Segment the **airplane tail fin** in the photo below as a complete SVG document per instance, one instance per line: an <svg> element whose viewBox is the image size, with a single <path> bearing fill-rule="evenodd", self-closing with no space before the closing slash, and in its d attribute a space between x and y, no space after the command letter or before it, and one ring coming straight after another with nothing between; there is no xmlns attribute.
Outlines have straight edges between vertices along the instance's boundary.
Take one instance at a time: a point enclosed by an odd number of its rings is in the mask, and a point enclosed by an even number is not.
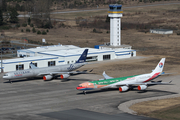
<svg viewBox="0 0 180 120"><path fill-rule="evenodd" d="M30 64L29 64L31 69L35 69L39 67L37 67L31 62Z"/></svg>
<svg viewBox="0 0 180 120"><path fill-rule="evenodd" d="M153 71L152 73L154 74L155 73L160 73L158 72L162 73L164 66L165 62L165 58L162 58L156 67Z"/></svg>
<svg viewBox="0 0 180 120"><path fill-rule="evenodd" d="M75 62L77 63L83 63L87 60L86 59L88 53L88 49L85 49L84 51L78 60L78 61Z"/></svg>

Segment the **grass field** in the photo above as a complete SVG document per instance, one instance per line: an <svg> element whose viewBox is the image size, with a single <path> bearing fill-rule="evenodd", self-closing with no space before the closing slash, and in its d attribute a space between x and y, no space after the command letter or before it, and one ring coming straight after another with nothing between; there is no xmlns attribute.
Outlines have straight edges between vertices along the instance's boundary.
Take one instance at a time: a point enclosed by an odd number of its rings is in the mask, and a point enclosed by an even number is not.
<svg viewBox="0 0 180 120"><path fill-rule="evenodd" d="M159 111L155 111L148 114L148 116L155 118L157 118L163 120L180 120L180 114L179 116L180 112L180 104L175 106L169 107Z"/></svg>
<svg viewBox="0 0 180 120"><path fill-rule="evenodd" d="M137 112L137 114L142 115L144 115L156 118L163 120L179 120L180 118L180 114L179 116L180 110L180 98L170 98L168 99L156 100L143 102L132 105L130 108L131 109Z"/></svg>
<svg viewBox="0 0 180 120"><path fill-rule="evenodd" d="M77 12L73 13L59 14L52 14L51 17L53 18L64 19L68 19L75 20L75 18L81 17L86 18L98 16L107 16L108 12L107 13L108 8L107 10L102 10L98 11L100 10L97 11L97 10L85 12Z"/></svg>

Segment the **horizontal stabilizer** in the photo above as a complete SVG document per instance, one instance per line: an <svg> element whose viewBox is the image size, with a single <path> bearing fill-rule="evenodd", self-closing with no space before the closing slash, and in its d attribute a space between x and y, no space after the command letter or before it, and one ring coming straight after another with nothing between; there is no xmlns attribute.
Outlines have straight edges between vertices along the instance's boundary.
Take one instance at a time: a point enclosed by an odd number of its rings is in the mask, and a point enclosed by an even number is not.
<svg viewBox="0 0 180 120"><path fill-rule="evenodd" d="M176 74L174 73L167 73L163 72L159 75L167 75Z"/></svg>

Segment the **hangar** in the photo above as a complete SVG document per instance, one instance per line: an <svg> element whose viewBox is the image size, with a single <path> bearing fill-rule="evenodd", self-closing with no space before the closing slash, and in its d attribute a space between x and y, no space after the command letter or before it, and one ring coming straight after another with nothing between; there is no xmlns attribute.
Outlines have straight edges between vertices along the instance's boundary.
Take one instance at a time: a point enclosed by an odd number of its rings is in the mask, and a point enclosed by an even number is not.
<svg viewBox="0 0 180 120"><path fill-rule="evenodd" d="M82 48L74 46L72 47L75 49L67 49L55 50L51 48L53 50L49 51L40 52L38 51L43 49L41 48L37 48L36 52L32 53L37 56L29 57L27 57L11 59L3 60L3 71L6 72L19 70L28 69L30 68L29 64L32 62L35 66L40 67L46 67L60 65L67 64L71 64L76 62L84 50L85 49L89 49L86 62L95 61L100 61L109 60L126 58L130 58L132 56L132 52L136 57L136 51L134 50L128 49L110 50L101 49L89 48ZM31 51L25 49L21 51L18 52L23 55L27 56L33 51ZM23 52L27 54L22 54ZM62 44L61 47L64 47ZM29 53L27 52L29 51Z"/></svg>

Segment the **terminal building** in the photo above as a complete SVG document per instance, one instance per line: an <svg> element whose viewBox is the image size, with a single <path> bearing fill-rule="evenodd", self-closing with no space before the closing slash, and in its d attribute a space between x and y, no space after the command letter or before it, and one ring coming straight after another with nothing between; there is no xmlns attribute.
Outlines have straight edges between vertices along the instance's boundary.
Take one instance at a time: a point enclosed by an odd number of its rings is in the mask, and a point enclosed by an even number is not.
<svg viewBox="0 0 180 120"><path fill-rule="evenodd" d="M110 18L110 43L108 43L101 45L96 45L95 48L87 48L89 47L82 48L72 45L59 45L45 46L27 49L22 49L17 51L17 57L22 57L24 58L19 58L3 60L3 65L2 67L4 72L5 72L28 69L30 68L29 64L32 62L35 66L40 67L46 67L60 65L67 64L71 64L76 62L82 53L85 49L89 49L86 62L95 61L99 61L110 60L128 58L136 56L136 50L131 49L131 46L127 45L121 45L121 19L123 11L121 10L122 5L118 5L116 4L114 5L109 5L109 8L108 15Z"/></svg>

